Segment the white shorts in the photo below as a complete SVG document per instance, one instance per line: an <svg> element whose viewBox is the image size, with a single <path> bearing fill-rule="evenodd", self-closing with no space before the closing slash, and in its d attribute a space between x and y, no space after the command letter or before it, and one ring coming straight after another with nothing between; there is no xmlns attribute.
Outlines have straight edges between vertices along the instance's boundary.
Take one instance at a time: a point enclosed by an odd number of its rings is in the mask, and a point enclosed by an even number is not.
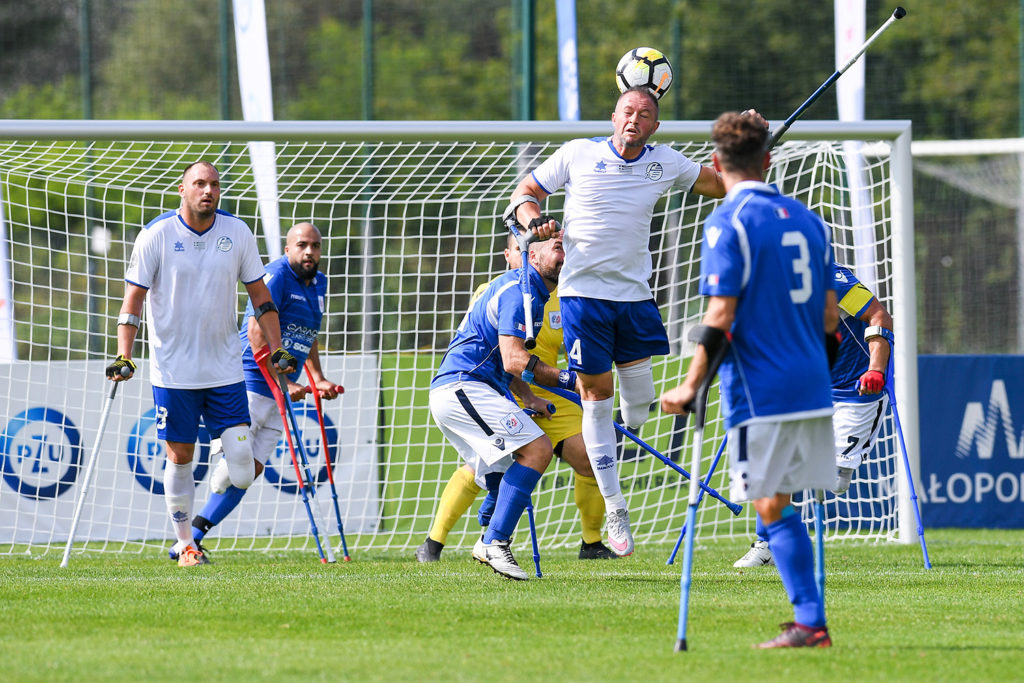
<svg viewBox="0 0 1024 683"><path fill-rule="evenodd" d="M780 494L794 493L806 489L826 489L833 485L836 477L833 450L833 433L831 416L776 422L760 422L732 428L728 432L728 445L731 478L730 499L736 502L750 501Z"/></svg>
<svg viewBox="0 0 1024 683"><path fill-rule="evenodd" d="M282 419L275 400L254 392L247 392L251 422L250 429L251 446L254 458L265 465L269 458L274 452L283 435Z"/></svg>
<svg viewBox="0 0 1024 683"><path fill-rule="evenodd" d="M869 403L835 403L833 421L836 460L837 466L856 469L863 461L864 457L869 454L876 441L889 403L887 394L883 393L880 399Z"/></svg>
<svg viewBox="0 0 1024 683"><path fill-rule="evenodd" d="M479 486L487 473L506 471L513 461L513 452L539 438L547 438L540 428L518 405L497 393L493 388L481 382L465 381L443 385L430 391L429 400L430 410L437 425L465 463L474 470Z"/></svg>

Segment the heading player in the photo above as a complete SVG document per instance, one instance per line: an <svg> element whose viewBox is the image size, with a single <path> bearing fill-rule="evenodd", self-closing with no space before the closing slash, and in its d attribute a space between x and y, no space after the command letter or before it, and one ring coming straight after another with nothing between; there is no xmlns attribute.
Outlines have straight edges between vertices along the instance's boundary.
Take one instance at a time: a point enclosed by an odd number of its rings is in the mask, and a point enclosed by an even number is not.
<svg viewBox="0 0 1024 683"><path fill-rule="evenodd" d="M264 270L252 232L243 221L218 208L221 190L219 173L211 163L199 161L186 166L178 190L182 200L179 210L166 212L149 223L138 235L125 277L125 293L118 320L117 357L105 372L113 382L131 378L136 368L131 352L139 326L143 303L147 302L152 384L158 437L166 442L166 462L163 480L165 500L175 534L179 566L195 566L209 562L193 543L189 521L196 491L191 462L201 417L213 438L221 438L230 482L241 490L251 485L256 471L247 429L250 422L237 335L237 284L240 280L248 291L260 327L273 351L273 362L296 368L295 358L282 348L278 311L263 280ZM130 371L126 378L121 373L125 367Z"/></svg>
<svg viewBox="0 0 1024 683"><path fill-rule="evenodd" d="M654 207L663 194L673 188L715 198L724 196L725 190L718 172L693 161L670 147L649 145L647 140L659 127L657 98L645 87L627 89L619 98L612 116L614 132L609 138L578 139L568 142L519 183L512 196L509 210L523 224L545 239L558 228L553 218L541 213L540 202L558 189L565 188L564 235L566 257L560 287L564 339L570 368L579 374L583 410L582 435L606 506L610 547L619 555L630 555L634 548L627 505L617 476L613 365L617 368L622 419L635 433L646 420L656 395L650 357L669 353L667 336L648 281L653 271L649 246L650 228Z"/></svg>

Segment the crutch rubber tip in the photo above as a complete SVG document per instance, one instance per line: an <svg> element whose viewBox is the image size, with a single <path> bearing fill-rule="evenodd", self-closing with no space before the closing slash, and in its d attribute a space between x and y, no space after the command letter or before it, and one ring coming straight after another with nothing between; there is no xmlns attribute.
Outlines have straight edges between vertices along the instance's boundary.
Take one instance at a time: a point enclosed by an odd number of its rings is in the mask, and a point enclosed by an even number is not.
<svg viewBox="0 0 1024 683"><path fill-rule="evenodd" d="M681 639L678 639L675 644L674 651L677 652L687 651L687 642L685 638Z"/></svg>
<svg viewBox="0 0 1024 683"><path fill-rule="evenodd" d="M323 564L327 564L327 559L321 556L320 561Z"/></svg>
<svg viewBox="0 0 1024 683"><path fill-rule="evenodd" d="M536 340L534 339L526 339L524 345L527 350L531 350L535 348L536 346Z"/></svg>
<svg viewBox="0 0 1024 683"><path fill-rule="evenodd" d="M897 20L902 18L906 16L907 12L903 7L897 6L893 14L893 15Z"/></svg>

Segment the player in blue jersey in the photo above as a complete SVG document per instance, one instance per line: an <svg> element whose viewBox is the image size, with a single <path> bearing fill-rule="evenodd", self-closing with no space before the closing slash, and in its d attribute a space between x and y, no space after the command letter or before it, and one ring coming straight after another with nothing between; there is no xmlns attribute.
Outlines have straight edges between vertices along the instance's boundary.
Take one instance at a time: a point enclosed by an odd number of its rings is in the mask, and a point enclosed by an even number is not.
<svg viewBox="0 0 1024 683"><path fill-rule="evenodd" d="M295 372L287 376L287 384L292 400L302 400L306 394L306 385L298 383L303 365L308 360L315 383L313 390L319 391L322 398L333 399L338 396L336 385L324 377L320 364L317 339L323 315L327 284L326 277L318 271L321 255L321 233L312 223L299 223L288 230L284 255L267 266L264 280L279 311L283 347L290 351L297 363ZM283 435L282 421L270 388L256 364L252 350L266 346L265 336L257 323L250 303L235 343L241 345L243 371L251 420L249 437L255 461L255 476L258 477ZM233 485L229 477L225 459L221 457L213 471L210 482L211 494L203 509L192 520L192 536L197 546L211 529L222 521L241 501L247 490ZM176 554L173 548L170 553L172 560Z"/></svg>
<svg viewBox="0 0 1024 683"><path fill-rule="evenodd" d="M620 556L632 554L634 547L627 504L619 483L616 462L616 434L613 424L615 386L611 367L617 367L620 406L623 422L636 432L646 420L656 395L650 357L669 353L668 339L649 284L653 262L649 247L650 226L656 201L673 188L710 197L723 197L725 190L718 172L693 161L670 147L647 144L658 125L658 101L647 88L631 88L621 95L612 114L613 133L610 137L570 140L521 181L515 190L508 210L543 239L558 228L553 218L541 213L540 202L555 191L565 188L563 231L566 257L559 288L563 318L563 333L570 368L579 373L583 413L582 434L606 506L609 546Z"/></svg>
<svg viewBox="0 0 1024 683"><path fill-rule="evenodd" d="M727 191L726 199L705 222L701 261L701 293L709 297L703 323L696 329L699 341L684 384L663 394L660 404L665 412L682 413L690 409L711 359L729 334L732 340L720 369L720 384L728 439L732 500L751 500L767 526L768 538L796 619L783 625L783 633L758 648L830 646L823 601L815 583L813 551L807 531L791 502L791 494L807 488L826 488L834 482L829 368L824 339L837 325L834 267L829 230L822 220L797 200L784 196L762 180L770 159L767 127L755 116L730 112L719 117L713 126L714 164L722 173Z"/></svg>
<svg viewBox="0 0 1024 683"><path fill-rule="evenodd" d="M521 268L498 275L472 305L457 330L430 385L429 404L435 423L480 481L493 473L503 473L493 513L484 535L474 544L473 557L509 579L526 580L528 576L519 566L510 549L510 539L536 485L551 460L553 448L549 437L508 395L510 390L524 400L524 407L548 418L547 401L534 395L520 375L529 367L537 384L576 391L576 373L545 364L525 348L526 327L522 291L519 283ZM540 330L549 293L557 287L562 258L560 238L535 246L530 252L533 335Z"/></svg>
<svg viewBox="0 0 1024 683"><path fill-rule="evenodd" d="M892 318L875 296L860 282L849 268L837 264L835 274L840 321L839 328L840 341L831 373L832 385L834 445L838 475L831 491L843 495L848 489L854 472L875 445L888 405L888 397L884 391L892 338ZM763 522L758 516L756 524L756 538L747 552L733 564L735 568L750 568L774 564Z"/></svg>
<svg viewBox="0 0 1024 683"><path fill-rule="evenodd" d="M219 173L211 163L200 161L186 166L178 189L182 206L153 219L138 236L125 275L125 293L118 320L117 357L105 372L113 382L131 378L136 367L131 358L143 306L146 301L150 347L150 371L157 422L157 434L166 444L167 458L163 479L165 500L175 535L179 566L192 567L209 562L193 541L189 526L195 494L192 460L201 418L212 436L223 441L229 478L233 484L243 489L252 484L254 474L252 450L248 438L250 417L248 413L238 345L234 337L237 320L237 286L242 281L257 312L258 325L274 350L273 359L295 367L295 358L282 348L277 310L263 281L264 269L253 234L243 221L218 208L221 191Z"/></svg>

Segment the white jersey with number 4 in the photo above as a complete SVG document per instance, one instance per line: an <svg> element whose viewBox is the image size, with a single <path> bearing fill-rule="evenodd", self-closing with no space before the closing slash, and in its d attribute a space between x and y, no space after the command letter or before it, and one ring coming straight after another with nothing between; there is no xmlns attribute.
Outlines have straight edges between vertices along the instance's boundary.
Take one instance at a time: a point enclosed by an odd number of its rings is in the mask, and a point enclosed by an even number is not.
<svg viewBox="0 0 1024 683"><path fill-rule="evenodd" d="M652 260L649 248L650 227L656 201L672 187L689 192L698 178L701 166L674 149L661 145L646 145L638 158L626 161L615 149L610 138L574 139L561 147L532 173L534 180L549 194L564 187L566 194L563 223L563 243L566 256L559 280L559 294L625 302L652 299L649 282L652 272Z"/></svg>
<svg viewBox="0 0 1024 683"><path fill-rule="evenodd" d="M168 211L150 222L138 236L125 276L127 282L147 289L147 322L149 334L152 385L166 388L195 389L217 387L243 381L241 350L238 340L238 281L249 284L263 278L264 270L254 235L243 221L226 212L217 211L213 225L201 234L188 227L177 211Z"/></svg>

